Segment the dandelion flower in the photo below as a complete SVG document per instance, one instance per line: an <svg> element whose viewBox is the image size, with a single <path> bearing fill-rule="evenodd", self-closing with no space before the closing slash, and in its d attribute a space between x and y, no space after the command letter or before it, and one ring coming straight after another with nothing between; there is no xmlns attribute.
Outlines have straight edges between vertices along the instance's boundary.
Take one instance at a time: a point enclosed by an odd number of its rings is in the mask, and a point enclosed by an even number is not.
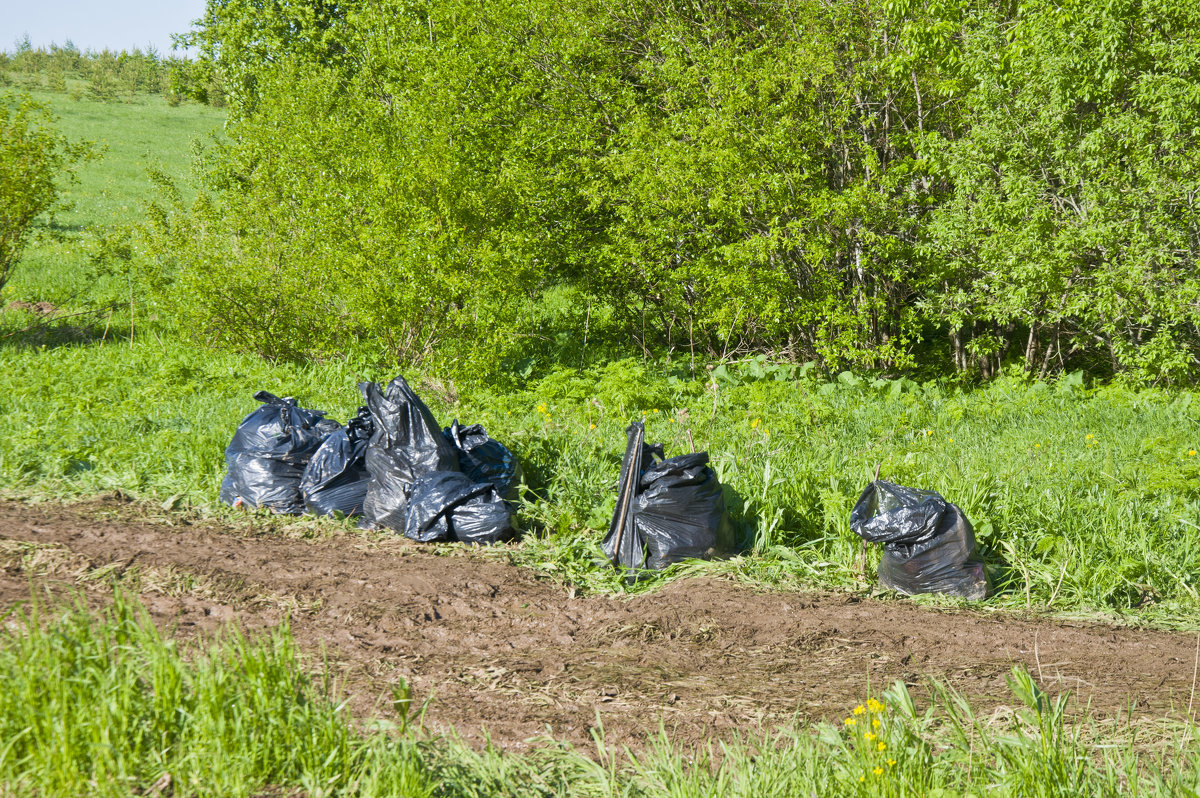
<svg viewBox="0 0 1200 798"><path fill-rule="evenodd" d="M933 432L931 429L927 429L925 430L927 437L932 436Z"/></svg>
<svg viewBox="0 0 1200 798"><path fill-rule="evenodd" d="M954 439L952 437L948 437L948 441L952 443L954 442Z"/></svg>
<svg viewBox="0 0 1200 798"><path fill-rule="evenodd" d="M655 408L651 411L656 414L660 412L659 411L657 408Z"/></svg>
<svg viewBox="0 0 1200 798"><path fill-rule="evenodd" d="M1036 444L1034 446L1035 449L1039 449L1041 448L1040 443Z"/></svg>
<svg viewBox="0 0 1200 798"><path fill-rule="evenodd" d="M596 425L594 423L589 425L589 429L593 429L593 431L596 427Z"/></svg>
<svg viewBox="0 0 1200 798"><path fill-rule="evenodd" d="M1188 451L1188 456L1196 456L1197 453L1195 449L1192 449Z"/></svg>

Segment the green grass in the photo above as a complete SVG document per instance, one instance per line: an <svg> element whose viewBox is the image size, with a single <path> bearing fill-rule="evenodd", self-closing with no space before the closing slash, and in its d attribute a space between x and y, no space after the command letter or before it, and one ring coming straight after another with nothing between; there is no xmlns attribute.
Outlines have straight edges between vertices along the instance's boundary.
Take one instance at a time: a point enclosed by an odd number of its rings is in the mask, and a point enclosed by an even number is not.
<svg viewBox="0 0 1200 798"><path fill-rule="evenodd" d="M223 128L224 113L206 106L189 103L172 107L158 95L140 95L131 101L106 103L72 99L66 94L36 91L29 93L59 118L59 129L68 139L94 142L101 157L78 167L78 183L67 188L63 198L74 205L74 210L57 214L50 225L43 225L43 238L28 250L2 294L5 301L48 301L57 306L75 309L82 304L115 299L124 295L120 281L105 277L97 285L91 265L98 235L114 226L142 219L144 203L154 198L154 191L146 177L148 167L159 167L178 182L191 172L187 156L195 142L202 144Z"/></svg>
<svg viewBox="0 0 1200 798"><path fill-rule="evenodd" d="M95 615L81 608L52 612L37 606L10 615L0 637L0 781L6 795L140 795L167 778L175 796L250 796L267 789L300 790L311 796L678 796L933 796L969 794L1058 796L1195 794L1198 751L1192 729L1183 726L1147 729L1124 723L1067 727L1063 719L1063 699L1049 700L1025 671L1013 671L1010 705L980 718L959 697L935 686L931 708L919 712L902 683L847 710L843 722L755 730L736 740L695 749L679 747L662 731L647 751L636 753L607 747L599 731L594 750L581 751L549 740L523 756L470 748L455 738L434 736L422 729L399 687L391 717L364 727L347 716L322 669L299 658L286 625L261 640L248 641L235 632L186 649L157 631L142 609L118 593L112 608Z"/></svg>

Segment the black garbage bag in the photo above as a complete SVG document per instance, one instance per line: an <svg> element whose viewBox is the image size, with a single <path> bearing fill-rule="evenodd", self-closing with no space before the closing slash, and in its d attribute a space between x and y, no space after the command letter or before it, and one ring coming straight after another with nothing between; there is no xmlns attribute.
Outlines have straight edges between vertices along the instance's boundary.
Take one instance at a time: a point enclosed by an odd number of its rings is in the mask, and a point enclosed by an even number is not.
<svg viewBox="0 0 1200 798"><path fill-rule="evenodd" d="M644 443L644 425L638 421L627 428L628 443L618 485L618 499L612 523L601 547L612 563L631 569L661 569L688 558L706 559L732 550L734 534L726 509L722 487L709 465L707 451L665 459L661 445L650 446Z"/></svg>
<svg viewBox="0 0 1200 798"><path fill-rule="evenodd" d="M219 500L232 506L265 507L282 514L300 514L305 510L300 490L300 484L306 465L327 437L341 426L336 421L325 419L323 412L299 407L295 399L278 397L266 391L259 391L253 395L262 405L241 422L225 452L227 472L220 489Z"/></svg>
<svg viewBox="0 0 1200 798"><path fill-rule="evenodd" d="M406 527L406 508L414 484L419 477L440 471L459 471L458 457L453 445L447 440L429 408L419 399L402 377L396 377L384 391L375 383L359 384L370 412L373 429L366 451L365 464L370 477L363 507L363 526L389 529L403 533Z"/></svg>
<svg viewBox="0 0 1200 798"><path fill-rule="evenodd" d="M423 542L452 541L489 545L509 539L515 535L510 508L493 483L487 481L476 482L462 472L436 472L419 477L413 487L407 507L407 517L404 534L411 539Z"/></svg>
<svg viewBox="0 0 1200 798"><path fill-rule="evenodd" d="M972 526L960 509L936 492L912 489L877 479L865 489L850 514L851 528L866 541L884 543L884 552L878 570L879 581L887 587L906 594L943 593L979 601L987 596L989 587L982 561L976 555L976 544Z"/></svg>
<svg viewBox="0 0 1200 798"><path fill-rule="evenodd" d="M516 457L502 444L490 437L481 425L461 426L456 418L449 428L444 429L444 434L457 450L461 470L475 483L490 482L505 500L514 503L518 500L522 472Z"/></svg>
<svg viewBox="0 0 1200 798"><path fill-rule="evenodd" d="M370 410L365 406L359 408L357 415L344 427L332 433L314 454L305 469L299 486L306 510L316 515L331 515L338 511L346 517L362 515L369 477L365 464L365 454L373 428Z"/></svg>

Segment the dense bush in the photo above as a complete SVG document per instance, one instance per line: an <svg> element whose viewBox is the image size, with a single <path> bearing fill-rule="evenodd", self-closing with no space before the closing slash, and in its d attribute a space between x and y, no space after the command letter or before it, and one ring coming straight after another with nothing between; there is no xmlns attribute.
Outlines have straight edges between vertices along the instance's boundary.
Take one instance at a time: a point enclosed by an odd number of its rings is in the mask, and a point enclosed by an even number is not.
<svg viewBox="0 0 1200 798"><path fill-rule="evenodd" d="M177 306L189 309L206 335L275 356L309 356L354 349L411 362L431 353L509 365L554 350L556 335L585 336L625 353L670 350L711 357L758 351L840 367L955 369L991 376L1006 361L1043 374L1074 368L1160 380L1185 379L1200 352L1195 195L1200 175L1194 152L1200 121L1199 11L1182 0L1001 3L982 0L824 4L809 0L700 4L658 0L500 4L376 2L303 3L214 0L190 39L229 88L233 107L230 144L210 161L210 214L160 214L193 231L160 262ZM565 290L585 312L553 313Z"/></svg>

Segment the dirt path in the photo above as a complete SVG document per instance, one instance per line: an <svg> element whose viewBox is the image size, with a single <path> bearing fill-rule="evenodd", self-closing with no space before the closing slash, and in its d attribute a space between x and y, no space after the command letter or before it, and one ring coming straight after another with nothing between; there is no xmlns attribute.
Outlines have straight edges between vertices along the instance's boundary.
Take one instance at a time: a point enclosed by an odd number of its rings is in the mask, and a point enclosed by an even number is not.
<svg viewBox="0 0 1200 798"><path fill-rule="evenodd" d="M662 722L681 744L802 717L834 717L897 678L919 687L927 675L946 681L984 707L1010 700L1004 676L1015 663L1028 667L1051 693L1069 689L1099 717L1125 712L1183 715L1192 690L1198 638L1190 635L939 610L838 594L758 592L720 580L681 580L652 595L629 599L579 598L523 569L461 553L442 557L402 540L371 543L349 535L319 542L196 526L175 526L97 519L97 506L68 507L0 502L0 541L8 564L0 578L0 607L29 598L29 572L41 570L36 589L76 588L101 604L107 589L95 570L139 569L146 606L181 637L210 632L235 618L249 631L271 627L290 614L295 637L308 652L326 651L340 672L357 714L388 714L388 691L402 677L410 681L417 702L432 698L425 722L479 741L483 726L498 745L518 749L543 732L585 745L598 715L611 742L637 745Z"/></svg>

